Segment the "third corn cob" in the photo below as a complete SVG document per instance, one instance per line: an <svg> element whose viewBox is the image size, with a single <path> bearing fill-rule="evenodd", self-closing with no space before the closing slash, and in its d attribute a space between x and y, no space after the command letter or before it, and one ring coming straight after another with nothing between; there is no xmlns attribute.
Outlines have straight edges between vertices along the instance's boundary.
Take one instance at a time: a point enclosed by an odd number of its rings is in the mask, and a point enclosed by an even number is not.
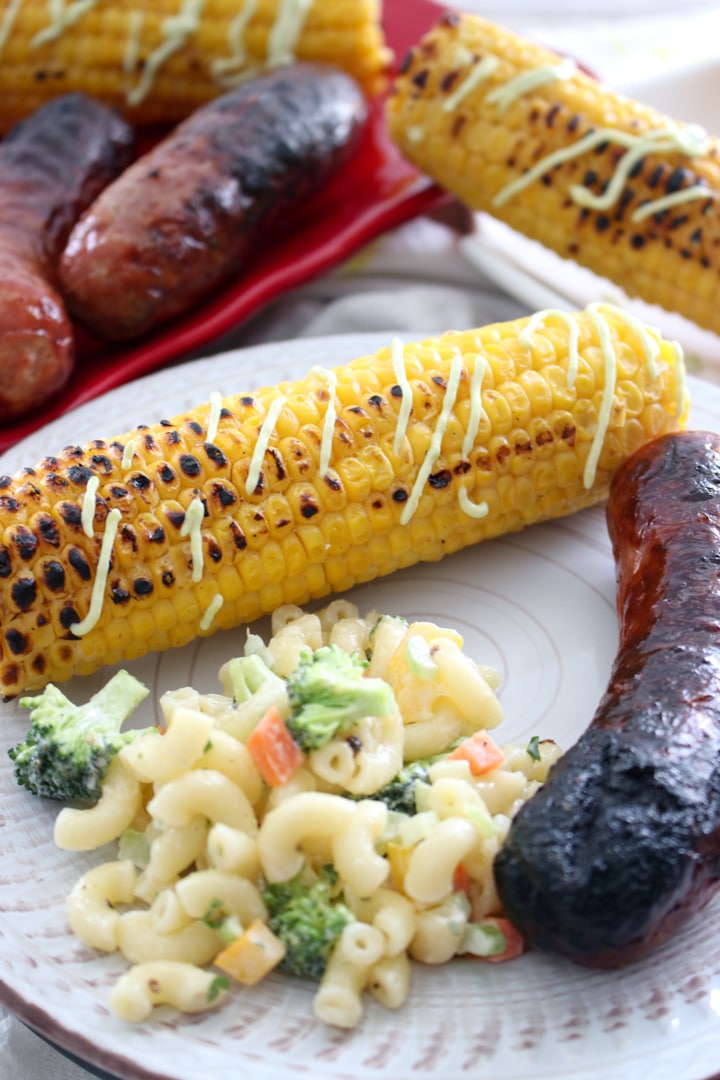
<svg viewBox="0 0 720 1080"><path fill-rule="evenodd" d="M557 312L405 345L401 341L334 370L313 369L306 379L206 403L189 413L112 439L69 448L14 477L0 477L0 689L6 697L156 649L184 644L196 636L252 620L284 603L301 604L421 561L434 560L476 542L587 506L605 497L613 471L640 443L683 424L686 408L681 351L617 309L600 306L572 316Z"/></svg>
<svg viewBox="0 0 720 1080"><path fill-rule="evenodd" d="M384 85L390 56L380 25L380 0L149 0L135 4L117 0L62 0L55 4L42 0L0 0L0 131L6 130L50 98L69 91L81 91L119 109L136 124L179 122L195 108L263 68L296 59L333 64L355 77L367 94L377 93Z"/></svg>
<svg viewBox="0 0 720 1080"><path fill-rule="evenodd" d="M695 127L677 124L650 108L616 94L566 60L479 17L448 15L414 48L405 61L387 110L391 133L408 159L473 208L491 213L519 231L615 282L631 295L680 313L704 327L720 333L720 142Z"/></svg>

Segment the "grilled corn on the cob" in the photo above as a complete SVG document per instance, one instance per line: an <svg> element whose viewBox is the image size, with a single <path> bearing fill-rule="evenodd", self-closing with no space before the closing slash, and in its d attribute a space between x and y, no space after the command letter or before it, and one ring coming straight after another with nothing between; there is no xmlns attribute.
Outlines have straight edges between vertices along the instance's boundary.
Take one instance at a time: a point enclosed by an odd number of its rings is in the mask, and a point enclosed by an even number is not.
<svg viewBox="0 0 720 1080"><path fill-rule="evenodd" d="M388 105L390 132L408 159L473 208L488 212L565 257L573 259L622 287L628 294L679 312L704 327L720 333L720 142L694 126L677 124L654 110L614 93L577 69L574 64L479 17L448 15L408 54Z"/></svg>
<svg viewBox="0 0 720 1080"><path fill-rule="evenodd" d="M77 89L114 106L136 123L175 122L240 80L267 67L297 59L331 63L353 75L368 94L374 94L384 86L390 56L380 24L380 0L146 0L142 4L109 0L0 0L0 132L53 96Z"/></svg>
<svg viewBox="0 0 720 1080"><path fill-rule="evenodd" d="M596 306L575 316L554 312L407 345L400 342L334 370L314 368L305 379L206 403L188 414L136 430L120 438L71 447L12 478L0 477L0 688L6 697L156 649L184 644L196 636L254 619L284 603L300 604L534 522L563 515L603 499L618 463L647 439L682 425L687 407L681 350L615 308Z"/></svg>

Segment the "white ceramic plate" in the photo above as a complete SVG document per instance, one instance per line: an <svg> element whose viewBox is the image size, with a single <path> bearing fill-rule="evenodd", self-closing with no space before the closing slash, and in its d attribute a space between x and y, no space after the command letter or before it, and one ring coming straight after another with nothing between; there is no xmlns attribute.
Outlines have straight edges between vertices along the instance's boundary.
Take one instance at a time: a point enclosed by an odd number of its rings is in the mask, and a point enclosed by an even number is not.
<svg viewBox="0 0 720 1080"><path fill-rule="evenodd" d="M349 1080L432 1078L630 1080L642 1069L655 1080L699 1080L715 1072L720 1056L720 905L716 902L655 956L623 973L592 972L555 958L530 954L515 963L497 967L462 961L436 969L415 967L411 999L399 1014L369 1003L362 1025L352 1033L326 1029L311 1016L312 985L276 974L252 991L238 990L220 1011L187 1019L162 1010L145 1026L127 1026L110 1015L106 994L124 962L91 953L66 932L63 899L83 869L108 855L81 856L55 851L50 837L56 809L15 788L9 766L0 770L0 1001L43 1035L88 1064L125 1080L237 1080L291 1080L298 1078ZM601 510L596 509L452 556L441 563L417 567L355 592L359 606L432 618L462 630L471 654L502 669L506 739L550 736L569 746L589 721L604 686L615 649L614 571ZM0 473L17 469L62 446L171 415L207 398L212 390L236 391L302 374L315 363L333 364L374 349L391 335L344 336L254 348L156 374L122 388L50 425L0 459ZM190 682L202 689L215 689L218 665L239 650L242 636L238 631L132 664L132 670L158 692ZM720 390L693 382L695 425L720 430ZM0 706L0 757L23 736L28 720L14 704ZM83 701L107 679L108 671L67 685L70 695Z"/></svg>

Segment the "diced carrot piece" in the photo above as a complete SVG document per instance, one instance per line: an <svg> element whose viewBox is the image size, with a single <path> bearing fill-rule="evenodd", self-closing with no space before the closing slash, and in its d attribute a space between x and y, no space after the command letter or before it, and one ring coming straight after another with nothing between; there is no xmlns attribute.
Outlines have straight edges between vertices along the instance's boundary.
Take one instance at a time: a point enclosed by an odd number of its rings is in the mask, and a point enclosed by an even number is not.
<svg viewBox="0 0 720 1080"><path fill-rule="evenodd" d="M472 880L469 873L464 865L460 862L455 871L453 877L453 893L462 892L470 899L472 899L471 893L472 887Z"/></svg>
<svg viewBox="0 0 720 1080"><path fill-rule="evenodd" d="M487 916L482 919L482 924L493 926L502 933L505 938L506 944L505 949L499 953L481 958L484 962L499 963L514 959L522 955L525 949L525 941L521 934L509 920L503 917Z"/></svg>
<svg viewBox="0 0 720 1080"><path fill-rule="evenodd" d="M240 936L218 954L214 961L215 965L236 980L248 986L254 985L272 971L282 960L286 951L284 943L259 919L255 919Z"/></svg>
<svg viewBox="0 0 720 1080"><path fill-rule="evenodd" d="M504 754L486 731L481 730L470 736L457 746L448 756L448 760L468 760L472 775L481 775L501 765L504 760Z"/></svg>
<svg viewBox="0 0 720 1080"><path fill-rule="evenodd" d="M286 782L302 764L303 758L302 752L293 739L276 707L271 706L262 718L248 739L246 744L253 760L264 781L271 786L278 786Z"/></svg>

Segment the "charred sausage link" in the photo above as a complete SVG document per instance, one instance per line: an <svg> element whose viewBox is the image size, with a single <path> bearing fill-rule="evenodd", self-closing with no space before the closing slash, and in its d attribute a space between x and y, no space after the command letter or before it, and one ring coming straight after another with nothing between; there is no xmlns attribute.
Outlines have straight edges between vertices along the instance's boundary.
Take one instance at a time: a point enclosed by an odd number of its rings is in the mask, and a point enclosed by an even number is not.
<svg viewBox="0 0 720 1080"><path fill-rule="evenodd" d="M133 151L132 129L111 110L81 94L68 94L53 100L12 129L0 145L0 420L23 414L61 388L70 374L74 362L72 328L57 289L57 263L73 225L99 192L131 162Z"/></svg>
<svg viewBox="0 0 720 1080"><path fill-rule="evenodd" d="M620 639L608 686L589 728L551 771L547 783L521 810L495 863L496 884L505 913L533 944L595 966L618 967L630 962L669 937L689 914L702 906L716 888L720 877L720 436L703 432L688 432L661 437L638 451L614 476L606 515L616 563Z"/></svg>
<svg viewBox="0 0 720 1080"><path fill-rule="evenodd" d="M98 335L115 340L137 336L189 308L257 256L273 229L282 225L287 211L319 188L356 147L367 112L360 89L348 75L320 65L300 64L284 67L245 84L200 109L105 191L73 231L60 266L63 286L70 308Z"/></svg>

